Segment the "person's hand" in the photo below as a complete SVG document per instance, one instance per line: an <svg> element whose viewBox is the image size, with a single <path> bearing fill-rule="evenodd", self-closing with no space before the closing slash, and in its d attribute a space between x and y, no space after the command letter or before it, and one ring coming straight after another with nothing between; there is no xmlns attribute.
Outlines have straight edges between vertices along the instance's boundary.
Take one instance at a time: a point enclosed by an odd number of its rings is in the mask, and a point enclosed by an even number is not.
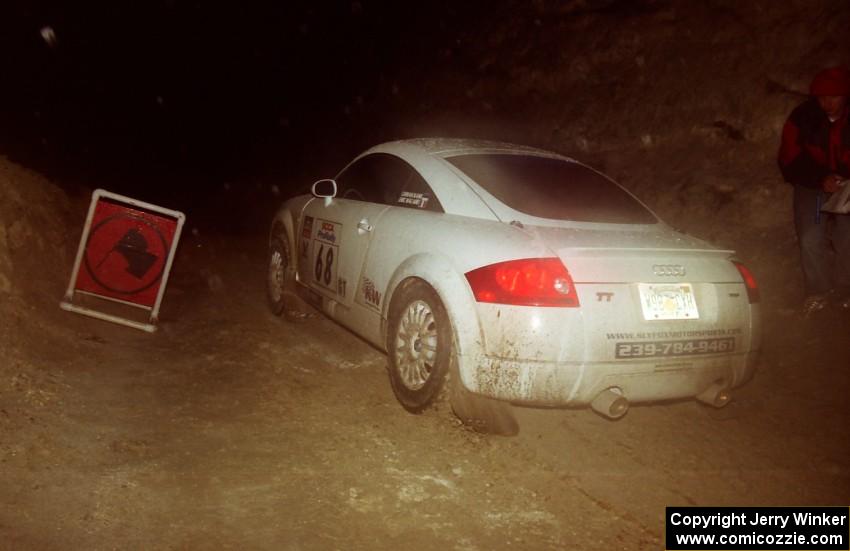
<svg viewBox="0 0 850 551"><path fill-rule="evenodd" d="M844 178L836 174L827 175L822 181L821 184L823 190L829 193L834 193L840 188L840 184Z"/></svg>

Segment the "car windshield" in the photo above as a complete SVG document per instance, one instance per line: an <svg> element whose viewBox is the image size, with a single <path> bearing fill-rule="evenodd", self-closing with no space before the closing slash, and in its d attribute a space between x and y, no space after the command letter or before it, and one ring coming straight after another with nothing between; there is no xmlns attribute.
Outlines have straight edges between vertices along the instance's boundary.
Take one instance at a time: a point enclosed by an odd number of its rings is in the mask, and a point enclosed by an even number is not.
<svg viewBox="0 0 850 551"><path fill-rule="evenodd" d="M657 224L656 217L623 189L605 176L581 164L560 159L520 154L467 154L450 157L446 159L496 198L511 208L529 215L548 219L605 223L638 224Z"/></svg>

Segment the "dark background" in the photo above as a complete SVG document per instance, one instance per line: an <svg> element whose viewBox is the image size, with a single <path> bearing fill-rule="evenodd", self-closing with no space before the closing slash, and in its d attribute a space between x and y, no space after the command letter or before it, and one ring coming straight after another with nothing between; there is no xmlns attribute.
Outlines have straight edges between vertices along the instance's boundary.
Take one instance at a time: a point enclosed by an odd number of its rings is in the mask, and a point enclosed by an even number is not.
<svg viewBox="0 0 850 551"><path fill-rule="evenodd" d="M351 114L382 94L392 94L397 71L405 67L419 67L424 74L449 51L455 33L474 19L483 2L287 2L231 3L162 0L149 2L25 2L4 8L0 47L3 73L0 147L12 160L36 169L71 191L101 186L186 208L196 204L203 194L226 183L237 186L250 174L267 169L285 180L329 158L337 164L369 145L352 126ZM46 28L53 30L55 41L41 36Z"/></svg>
<svg viewBox="0 0 850 551"><path fill-rule="evenodd" d="M394 2L374 0L227 3L154 0L150 2L12 2L0 9L0 155L40 173L73 197L86 197L96 186L188 212L191 222L212 229L260 229L285 197L306 191L315 179L333 176L351 157L376 143L400 138L438 135L503 140L551 149L583 160L616 178L674 226L757 259L769 276L797 266L786 251L796 246L786 210L790 188L782 182L774 161L783 119L806 95L811 76L823 67L846 62L850 44L850 4L843 0L770 1L764 0L530 0ZM51 28L55 41L41 36Z"/></svg>

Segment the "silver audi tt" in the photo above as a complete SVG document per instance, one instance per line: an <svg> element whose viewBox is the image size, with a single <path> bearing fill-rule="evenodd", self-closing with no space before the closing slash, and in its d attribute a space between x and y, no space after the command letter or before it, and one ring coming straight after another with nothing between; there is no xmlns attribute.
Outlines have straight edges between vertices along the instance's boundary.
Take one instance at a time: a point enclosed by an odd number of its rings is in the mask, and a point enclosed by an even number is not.
<svg viewBox="0 0 850 551"><path fill-rule="evenodd" d="M589 406L609 418L621 417L632 403L694 398L718 407L730 400L730 390L751 378L760 341L759 291L751 272L730 252L671 229L635 197L605 175L573 159L551 152L511 144L453 139L413 139L381 144L359 155L334 178L316 181L310 194L286 201L274 218L269 241L268 286L270 303L275 314L286 310L291 296L306 299L333 319L387 353L390 383L398 400L410 412L420 412L447 395L457 416L479 429L505 433L516 432L508 404L535 406Z"/></svg>

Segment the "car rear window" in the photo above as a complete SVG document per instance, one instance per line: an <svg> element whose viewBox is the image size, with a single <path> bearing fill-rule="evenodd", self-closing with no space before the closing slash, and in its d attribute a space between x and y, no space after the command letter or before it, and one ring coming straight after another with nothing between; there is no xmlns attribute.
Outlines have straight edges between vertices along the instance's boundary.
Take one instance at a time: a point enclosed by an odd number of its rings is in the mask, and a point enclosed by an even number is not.
<svg viewBox="0 0 850 551"><path fill-rule="evenodd" d="M496 198L511 208L529 215L548 219L608 223L637 224L657 224L657 218L622 188L606 177L595 171L578 163L552 158L528 155L510 154L469 154L450 157L446 159Z"/></svg>

